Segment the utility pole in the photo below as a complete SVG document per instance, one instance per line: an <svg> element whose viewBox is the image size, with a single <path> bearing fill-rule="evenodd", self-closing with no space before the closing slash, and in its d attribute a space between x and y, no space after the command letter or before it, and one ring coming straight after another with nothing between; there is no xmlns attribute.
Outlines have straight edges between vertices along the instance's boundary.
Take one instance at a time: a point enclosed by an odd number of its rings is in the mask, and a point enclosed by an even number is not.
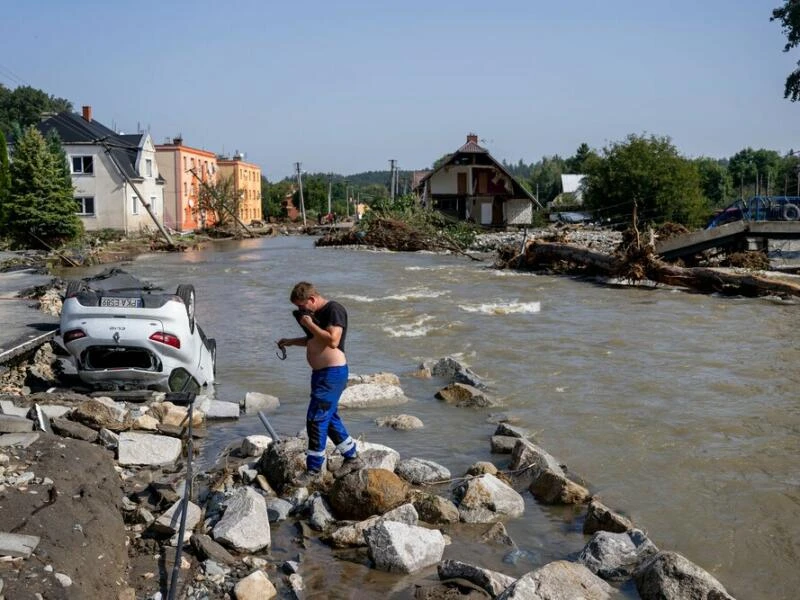
<svg viewBox="0 0 800 600"><path fill-rule="evenodd" d="M346 216L348 220L349 218L349 208L350 204L349 191L349 186L345 179L345 196L346 212Z"/></svg>
<svg viewBox="0 0 800 600"><path fill-rule="evenodd" d="M303 226L306 227L306 214L304 205L303 188L302 184L301 167L301 163L296 161L295 166L297 179L299 188L300 198L301 211L303 222Z"/></svg>
<svg viewBox="0 0 800 600"><path fill-rule="evenodd" d="M107 155L125 182L129 185L136 195L142 205L145 209L164 238L169 248L174 248L175 244L169 234L153 212L149 202L147 202L134 183L122 168L118 161L112 153L109 144L101 139L100 144L104 149ZM123 206L127 207L127 198Z"/></svg>
<svg viewBox="0 0 800 600"><path fill-rule="evenodd" d="M389 159L390 167L390 172L391 176L390 183L390 199L392 204L394 204L395 196L395 169L396 159Z"/></svg>
<svg viewBox="0 0 800 600"><path fill-rule="evenodd" d="M330 215L332 212L331 200L332 188L332 174L329 174L329 182L327 199L328 209L327 213Z"/></svg>

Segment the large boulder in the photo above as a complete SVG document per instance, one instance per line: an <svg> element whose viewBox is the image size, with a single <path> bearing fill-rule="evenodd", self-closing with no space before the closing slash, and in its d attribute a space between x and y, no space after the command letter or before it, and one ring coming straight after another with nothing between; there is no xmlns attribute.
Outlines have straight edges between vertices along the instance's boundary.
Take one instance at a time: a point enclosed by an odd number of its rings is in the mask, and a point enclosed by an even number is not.
<svg viewBox="0 0 800 600"><path fill-rule="evenodd" d="M265 499L251 487L243 487L237 489L228 500L223 516L213 529L212 534L215 540L240 552L255 552L270 546L271 542L270 528Z"/></svg>
<svg viewBox="0 0 800 600"><path fill-rule="evenodd" d="M112 431L117 432L123 431L130 428L131 424L131 420L127 410L115 404L110 399L104 398L91 398L84 401L75 408L70 415L71 419L81 423L96 430L106 428Z"/></svg>
<svg viewBox="0 0 800 600"><path fill-rule="evenodd" d="M659 553L644 563L634 575L637 590L642 600L677 600L690 599L713 600L733 600L721 583L706 571L676 552L665 551Z"/></svg>
<svg viewBox="0 0 800 600"><path fill-rule="evenodd" d="M352 374L348 377L347 385L349 386L370 383L387 384L396 386L400 386L400 378L395 374L387 372L381 372L379 373L362 375Z"/></svg>
<svg viewBox="0 0 800 600"><path fill-rule="evenodd" d="M583 564L597 575L606 580L624 580L629 578L643 560L657 553L658 549L647 537L642 531L634 529L624 533L614 533L603 531L597 532L586 545L578 557L577 562Z"/></svg>
<svg viewBox="0 0 800 600"><path fill-rule="evenodd" d="M452 383L462 383L479 388L486 387L478 375L477 375L461 361L451 355L440 359L424 361L420 366L421 371L429 373L433 376L447 379Z"/></svg>
<svg viewBox="0 0 800 600"><path fill-rule="evenodd" d="M243 401L244 409L246 414L254 414L260 411L272 411L277 410L280 406L280 402L277 397L267 394L256 392L247 392Z"/></svg>
<svg viewBox="0 0 800 600"><path fill-rule="evenodd" d="M461 521L469 523L489 523L508 517L512 518L521 516L524 511L524 501L521 495L512 488L493 475L486 474L467 480L454 490L454 495L459 511Z"/></svg>
<svg viewBox="0 0 800 600"><path fill-rule="evenodd" d="M307 442L300 438L290 438L284 441L270 444L262 454L257 464L257 469L259 473L265 476L271 487L281 493L305 470Z"/></svg>
<svg viewBox="0 0 800 600"><path fill-rule="evenodd" d="M418 515L413 504L407 503L387 512L381 516L373 516L365 520L352 524L343 526L331 533L330 540L332 546L338 548L362 546L366 545L366 540L364 536L364 532L375 525L378 521L387 520L400 522L409 525L418 525Z"/></svg>
<svg viewBox="0 0 800 600"><path fill-rule="evenodd" d="M330 502L336 515L341 519L362 520L374 515L380 515L405 503L409 490L408 484L395 474L383 469L377 469L365 468L347 475L336 480L330 492Z"/></svg>
<svg viewBox="0 0 800 600"><path fill-rule="evenodd" d="M519 438L515 444L508 469L519 472L514 475L514 485L528 486L533 495L541 502L547 504L578 504L588 501L590 494L586 488L568 479L563 469L553 456L535 444L525 439Z"/></svg>
<svg viewBox="0 0 800 600"><path fill-rule="evenodd" d="M437 570L440 580L457 579L464 579L476 585L487 592L491 597L495 597L513 583L517 578L459 561L455 560L444 560L439 563Z"/></svg>
<svg viewBox="0 0 800 600"><path fill-rule="evenodd" d="M364 383L347 387L341 395L338 405L340 409L347 408L369 408L393 406L409 402L403 391L399 386L385 383Z"/></svg>
<svg viewBox="0 0 800 600"><path fill-rule="evenodd" d="M376 525L365 531L364 535L373 561L377 569L394 573L411 573L437 563L441 560L445 546L445 541L440 531L434 530L393 521L379 521Z"/></svg>
<svg viewBox="0 0 800 600"><path fill-rule="evenodd" d="M379 427L390 427L393 429L402 431L416 429L424 427L424 423L416 416L404 414L400 414L398 415L391 415L375 419L375 424Z"/></svg>
<svg viewBox="0 0 800 600"><path fill-rule="evenodd" d="M180 457L182 449L181 439L165 436L146 433L128 432L122 432L119 437L118 448L118 461L121 466L139 465L156 466L172 465Z"/></svg>
<svg viewBox="0 0 800 600"><path fill-rule="evenodd" d="M413 484L427 484L437 482L442 482L450 479L451 475L450 471L445 467L433 461L414 457L408 459L402 460L397 464L395 471L399 476Z"/></svg>
<svg viewBox="0 0 800 600"><path fill-rule="evenodd" d="M587 510L587 514L583 526L583 534L591 535L599 531L608 531L614 533L622 533L634 527L633 523L625 517L613 511L596 499L594 497L589 503Z"/></svg>
<svg viewBox="0 0 800 600"><path fill-rule="evenodd" d="M497 402L487 394L480 389L474 386L462 383L452 383L437 392L435 397L445 401L458 407L477 408L493 407L498 406Z"/></svg>
<svg viewBox="0 0 800 600"><path fill-rule="evenodd" d="M414 498L413 503L421 520L427 523L438 525L443 524L455 523L459 521L460 517L458 509L453 502L441 496L423 493Z"/></svg>
<svg viewBox="0 0 800 600"><path fill-rule="evenodd" d="M563 560L549 563L536 570L528 573L517 580L497 596L497 600L578 600L609 600L614 592L610 585L592 573L585 566Z"/></svg>
<svg viewBox="0 0 800 600"><path fill-rule="evenodd" d="M278 592L263 570L256 570L236 583L233 590L236 600L270 600L278 596Z"/></svg>

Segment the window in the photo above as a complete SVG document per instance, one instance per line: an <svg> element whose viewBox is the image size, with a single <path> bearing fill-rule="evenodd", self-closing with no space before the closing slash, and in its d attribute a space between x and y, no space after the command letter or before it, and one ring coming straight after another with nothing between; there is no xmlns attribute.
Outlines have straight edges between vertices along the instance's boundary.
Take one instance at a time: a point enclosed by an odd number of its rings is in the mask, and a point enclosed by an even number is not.
<svg viewBox="0 0 800 600"><path fill-rule="evenodd" d="M138 208L139 204L138 202L138 198L135 194L133 197L132 195L132 214L137 215L138 213Z"/></svg>
<svg viewBox="0 0 800 600"><path fill-rule="evenodd" d="M189 195L188 186L188 182L184 181L184 187L183 194L185 197Z"/></svg>
<svg viewBox="0 0 800 600"><path fill-rule="evenodd" d="M151 196L150 199L150 205L152 213L155 215L157 214L157 206L156 202L157 198L156 196Z"/></svg>
<svg viewBox="0 0 800 600"><path fill-rule="evenodd" d="M146 177L153 177L152 160L150 159L146 159L145 164Z"/></svg>
<svg viewBox="0 0 800 600"><path fill-rule="evenodd" d="M94 203L94 197L76 197L75 200L77 207L76 211L78 215L87 216L94 216L95 212Z"/></svg>
<svg viewBox="0 0 800 600"><path fill-rule="evenodd" d="M72 174L93 174L93 156L72 156Z"/></svg>

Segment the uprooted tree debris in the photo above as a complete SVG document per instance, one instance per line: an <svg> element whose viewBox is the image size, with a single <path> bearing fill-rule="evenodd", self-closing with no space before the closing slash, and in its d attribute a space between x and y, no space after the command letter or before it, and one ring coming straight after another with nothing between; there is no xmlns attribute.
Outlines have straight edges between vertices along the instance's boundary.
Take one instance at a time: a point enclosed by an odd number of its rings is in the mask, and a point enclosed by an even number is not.
<svg viewBox="0 0 800 600"><path fill-rule="evenodd" d="M466 256L474 260L482 260L469 254L466 249L466 244L461 243L457 236L442 228L431 227L429 222L413 223L390 217L373 217L362 227L328 234L317 240L316 246L363 245L397 251L447 251Z"/></svg>
<svg viewBox="0 0 800 600"><path fill-rule="evenodd" d="M685 267L667 263L656 256L654 250L654 234L651 230L647 241L642 240L638 231L632 229L625 232L622 242L613 254L607 254L560 241L545 241L533 240L527 244L521 253L519 247L507 246L499 250L495 265L499 268L509 268L525 270L546 270L551 272L581 274L592 276L604 276L624 281L637 282L648 280L655 283L688 288L705 293L715 292L730 295L759 296L765 295L800 296L800 284L768 276L749 269L763 268L768 262L762 253L749 252L728 256L728 265L738 264L746 268L734 270L711 267Z"/></svg>

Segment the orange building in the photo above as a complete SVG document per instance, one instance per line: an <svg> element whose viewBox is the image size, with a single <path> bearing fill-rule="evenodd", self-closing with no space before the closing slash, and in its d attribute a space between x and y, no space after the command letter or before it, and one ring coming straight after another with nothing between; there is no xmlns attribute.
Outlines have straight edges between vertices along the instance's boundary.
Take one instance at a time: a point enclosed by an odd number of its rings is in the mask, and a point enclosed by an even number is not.
<svg viewBox="0 0 800 600"><path fill-rule="evenodd" d="M177 137L170 143L155 146L158 169L167 182L164 191L164 225L178 232L195 230L211 226L217 221L213 211L201 210L198 204L200 185L201 181L211 184L215 183L219 169L215 153L183 145L183 138Z"/></svg>
<svg viewBox="0 0 800 600"><path fill-rule="evenodd" d="M261 189L261 169L257 165L245 162L242 155L237 152L232 159L216 158L220 177L232 177L235 192L242 194L238 215L239 219L246 224L262 220Z"/></svg>

